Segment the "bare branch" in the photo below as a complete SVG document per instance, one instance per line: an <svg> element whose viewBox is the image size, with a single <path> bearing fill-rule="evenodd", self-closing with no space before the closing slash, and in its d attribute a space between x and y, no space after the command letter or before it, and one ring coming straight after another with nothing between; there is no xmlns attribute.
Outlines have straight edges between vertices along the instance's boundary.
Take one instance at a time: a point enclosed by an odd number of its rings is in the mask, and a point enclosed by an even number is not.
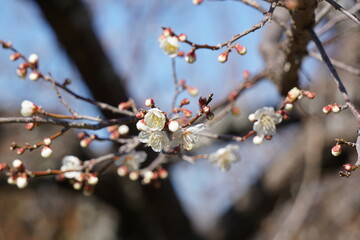
<svg viewBox="0 0 360 240"><path fill-rule="evenodd" d="M360 24L360 19L355 16L345 9L339 4L333 0L326 0L328 3L332 5L335 9L339 11L345 15L350 19L355 22L355 23Z"/></svg>

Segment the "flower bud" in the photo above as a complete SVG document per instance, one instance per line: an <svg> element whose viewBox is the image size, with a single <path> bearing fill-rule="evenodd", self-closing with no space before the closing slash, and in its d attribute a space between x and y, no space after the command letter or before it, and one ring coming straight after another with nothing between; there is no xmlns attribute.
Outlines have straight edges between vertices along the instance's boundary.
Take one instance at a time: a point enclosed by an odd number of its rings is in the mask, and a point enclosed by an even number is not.
<svg viewBox="0 0 360 240"><path fill-rule="evenodd" d="M180 106L188 105L190 102L191 101L187 98L185 98L181 101Z"/></svg>
<svg viewBox="0 0 360 240"><path fill-rule="evenodd" d="M0 163L0 171L4 171L3 170L8 168L8 165L5 163Z"/></svg>
<svg viewBox="0 0 360 240"><path fill-rule="evenodd" d="M142 120L139 120L136 124L137 129L140 131L146 130L147 128L146 124L144 119L140 119Z"/></svg>
<svg viewBox="0 0 360 240"><path fill-rule="evenodd" d="M293 104L289 103L286 103L285 106L285 110L290 111L293 109Z"/></svg>
<svg viewBox="0 0 360 240"><path fill-rule="evenodd" d="M17 184L16 183L16 178L12 176L11 176L7 179L7 183L11 185Z"/></svg>
<svg viewBox="0 0 360 240"><path fill-rule="evenodd" d="M247 51L246 47L245 47L238 44L234 44L236 45L234 46L236 50L238 53L238 54L242 55L244 55L248 52Z"/></svg>
<svg viewBox="0 0 360 240"><path fill-rule="evenodd" d="M347 163L348 164L344 164L343 166L346 171L351 171L352 169L352 168L351 164Z"/></svg>
<svg viewBox="0 0 360 240"><path fill-rule="evenodd" d="M333 113L339 113L341 110L341 106L338 104L336 103L332 105L331 109Z"/></svg>
<svg viewBox="0 0 360 240"><path fill-rule="evenodd" d="M90 174L90 175L87 180L87 183L91 185L96 185L98 182L98 177L93 174Z"/></svg>
<svg viewBox="0 0 360 240"><path fill-rule="evenodd" d="M15 61L21 57L22 55L20 53L16 52L16 53L11 54L9 58L10 58L11 61Z"/></svg>
<svg viewBox="0 0 360 240"><path fill-rule="evenodd" d="M139 173L134 171L129 174L129 179L133 181L136 181L139 177Z"/></svg>
<svg viewBox="0 0 360 240"><path fill-rule="evenodd" d="M39 79L40 77L40 73L36 71L35 72L31 72L29 75L29 79L32 81L35 81Z"/></svg>
<svg viewBox="0 0 360 240"><path fill-rule="evenodd" d="M139 119L143 119L145 115L144 111L140 111L136 114L136 118Z"/></svg>
<svg viewBox="0 0 360 240"><path fill-rule="evenodd" d="M53 150L49 147L48 146L44 146L42 150L41 151L41 156L44 158L49 158L52 154Z"/></svg>
<svg viewBox="0 0 360 240"><path fill-rule="evenodd" d="M310 99L314 99L315 97L315 93L310 91L303 91L303 95L304 95Z"/></svg>
<svg viewBox="0 0 360 240"><path fill-rule="evenodd" d="M234 116L238 116L240 113L240 109L237 107L232 107L231 112Z"/></svg>
<svg viewBox="0 0 360 240"><path fill-rule="evenodd" d="M179 129L180 125L179 124L176 120L173 120L169 122L168 127L171 132L175 132Z"/></svg>
<svg viewBox="0 0 360 240"><path fill-rule="evenodd" d="M151 107L154 107L155 104L153 99L149 98L145 100L145 106L149 107L153 108Z"/></svg>
<svg viewBox="0 0 360 240"><path fill-rule="evenodd" d="M128 170L127 167L123 166L119 166L117 170L117 174L121 177L126 176L128 174Z"/></svg>
<svg viewBox="0 0 360 240"><path fill-rule="evenodd" d="M38 61L38 55L33 53L34 54L32 54L28 57L28 61L33 64L36 64Z"/></svg>
<svg viewBox="0 0 360 240"><path fill-rule="evenodd" d="M126 125L120 125L118 129L119 134L122 135L127 135L129 132L129 127Z"/></svg>
<svg viewBox="0 0 360 240"><path fill-rule="evenodd" d="M120 110L125 110L130 108L131 106L131 102L129 101L125 102L123 102L119 103L118 108Z"/></svg>
<svg viewBox="0 0 360 240"><path fill-rule="evenodd" d="M198 5L202 3L204 1L202 0L193 0L193 4L196 5Z"/></svg>
<svg viewBox="0 0 360 240"><path fill-rule="evenodd" d="M21 160L17 159L15 159L14 161L13 159L12 165L13 167L19 169L19 168L23 168L23 164Z"/></svg>
<svg viewBox="0 0 360 240"><path fill-rule="evenodd" d="M257 145L261 144L263 141L263 137L256 135L253 139L253 143Z"/></svg>
<svg viewBox="0 0 360 240"><path fill-rule="evenodd" d="M332 110L332 105L328 105L324 107L323 108L322 110L324 114L327 114L331 112Z"/></svg>
<svg viewBox="0 0 360 240"><path fill-rule="evenodd" d="M298 99L300 99L302 95L302 91L296 87L293 88L289 91L285 100L285 102L293 102Z"/></svg>
<svg viewBox="0 0 360 240"><path fill-rule="evenodd" d="M336 144L333 148L332 146L331 152L333 156L339 156L342 152L342 148L341 144Z"/></svg>
<svg viewBox="0 0 360 240"><path fill-rule="evenodd" d="M228 59L228 52L225 52L221 53L218 57L218 61L221 63L225 63Z"/></svg>
<svg viewBox="0 0 360 240"><path fill-rule="evenodd" d="M198 94L198 89L194 87L190 86L186 86L186 88L188 92L191 96L197 96Z"/></svg>
<svg viewBox="0 0 360 240"><path fill-rule="evenodd" d="M25 129L29 130L30 131L34 129L36 125L36 123L26 123L25 125Z"/></svg>
<svg viewBox="0 0 360 240"><path fill-rule="evenodd" d="M16 73L18 76L19 77L22 79L26 79L25 78L27 74L27 70L24 68L17 68L16 71Z"/></svg>
<svg viewBox="0 0 360 240"><path fill-rule="evenodd" d="M83 184L81 183L83 182L74 182L73 184L73 188L76 190L81 190Z"/></svg>
<svg viewBox="0 0 360 240"><path fill-rule="evenodd" d="M44 145L49 146L50 145L52 141L51 138L44 138L43 143L44 141Z"/></svg>
<svg viewBox="0 0 360 240"><path fill-rule="evenodd" d="M182 111L185 117L188 118L192 117L192 112L191 111L187 109L183 109Z"/></svg>
<svg viewBox="0 0 360 240"><path fill-rule="evenodd" d="M36 114L37 108L38 110L37 104L36 106L33 102L26 100L24 100L21 104L21 111L20 111L22 116L27 117L32 116L35 112Z"/></svg>
<svg viewBox="0 0 360 240"><path fill-rule="evenodd" d="M162 179L166 179L168 176L168 171L167 170L162 168L162 170L161 168L158 172L159 177Z"/></svg>
<svg viewBox="0 0 360 240"><path fill-rule="evenodd" d="M178 40L183 42L187 40L187 38L186 34L182 33L178 35Z"/></svg>
<svg viewBox="0 0 360 240"><path fill-rule="evenodd" d="M22 175L16 178L16 184L19 189L24 189L28 184L28 180L26 174L22 174Z"/></svg>
<svg viewBox="0 0 360 240"><path fill-rule="evenodd" d="M191 64L195 62L196 60L196 55L194 51L192 51L188 52L185 56L185 60L186 62Z"/></svg>
<svg viewBox="0 0 360 240"><path fill-rule="evenodd" d="M254 112L253 114L252 112L251 115L250 113L248 117L249 121L254 122L256 121L255 116Z"/></svg>
<svg viewBox="0 0 360 240"><path fill-rule="evenodd" d="M201 107L205 105L207 101L208 100L204 97L200 97L198 103L199 101L199 106Z"/></svg>
<svg viewBox="0 0 360 240"><path fill-rule="evenodd" d="M214 116L214 113L210 112L206 113L206 118L209 120L213 120Z"/></svg>
<svg viewBox="0 0 360 240"><path fill-rule="evenodd" d="M166 37L173 35L173 32L171 28L164 28L163 31L162 35L164 35Z"/></svg>
<svg viewBox="0 0 360 240"><path fill-rule="evenodd" d="M92 141L92 139L87 137L83 139L80 141L80 146L84 148L88 147L88 146Z"/></svg>
<svg viewBox="0 0 360 240"><path fill-rule="evenodd" d="M203 113L209 113L210 111L210 106L206 105L208 106L203 106L201 110L202 110Z"/></svg>

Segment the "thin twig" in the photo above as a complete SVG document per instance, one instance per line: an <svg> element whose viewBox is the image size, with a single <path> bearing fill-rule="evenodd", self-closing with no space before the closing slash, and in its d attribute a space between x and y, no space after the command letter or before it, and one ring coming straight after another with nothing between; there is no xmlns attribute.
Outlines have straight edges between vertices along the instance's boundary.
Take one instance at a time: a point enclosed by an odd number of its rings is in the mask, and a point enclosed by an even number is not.
<svg viewBox="0 0 360 240"><path fill-rule="evenodd" d="M335 9L339 11L345 15L350 19L355 22L355 23L360 24L360 19L355 16L345 9L339 4L333 0L326 0L328 3L332 5Z"/></svg>
<svg viewBox="0 0 360 240"><path fill-rule="evenodd" d="M328 67L344 99L346 104L350 109L352 113L355 117L357 120L359 126L360 124L360 114L351 101L349 96L344 85L341 80L338 74L326 52L322 45L321 41L320 40L312 28L310 31L312 38L318 49L321 55L324 62Z"/></svg>

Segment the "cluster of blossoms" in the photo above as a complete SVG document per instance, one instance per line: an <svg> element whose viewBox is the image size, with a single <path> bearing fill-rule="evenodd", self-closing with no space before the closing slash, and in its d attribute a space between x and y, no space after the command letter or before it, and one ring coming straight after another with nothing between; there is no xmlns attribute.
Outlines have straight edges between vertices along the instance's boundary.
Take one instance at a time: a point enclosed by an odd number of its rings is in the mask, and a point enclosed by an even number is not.
<svg viewBox="0 0 360 240"><path fill-rule="evenodd" d="M12 167L8 166L7 164L3 163L0 164L0 171L7 169L7 175L8 177L7 182L12 185L16 185L19 189L21 189L25 188L28 184L28 178L31 177L28 172L26 172L24 165L21 160L17 159L15 159L12 163Z"/></svg>
<svg viewBox="0 0 360 240"><path fill-rule="evenodd" d="M149 147L150 147L156 152L161 152L165 148L170 147L174 148L177 147L181 147L186 150L191 150L200 139L195 134L205 129L205 124L199 124L192 127L182 128L179 123L175 120L168 120L164 112L157 108L152 108L146 112L143 119L141 119L136 123L137 128L140 132L138 136L140 142L145 143ZM169 130L172 134L170 141L168 134Z"/></svg>
<svg viewBox="0 0 360 240"><path fill-rule="evenodd" d="M98 178L96 173L87 172L83 172L82 167L82 163L79 158L69 155L70 156L65 156L62 161L62 165L60 169L63 173L57 175L58 180L69 179L74 189L79 190L83 189L83 193L86 195L90 195L93 193L95 185L98 183Z"/></svg>

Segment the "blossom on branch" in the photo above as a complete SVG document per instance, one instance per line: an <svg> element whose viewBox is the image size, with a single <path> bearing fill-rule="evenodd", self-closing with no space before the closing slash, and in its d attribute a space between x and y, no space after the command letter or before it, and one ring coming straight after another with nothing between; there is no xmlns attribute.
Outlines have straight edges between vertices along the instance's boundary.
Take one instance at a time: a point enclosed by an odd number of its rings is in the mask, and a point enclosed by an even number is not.
<svg viewBox="0 0 360 240"><path fill-rule="evenodd" d="M185 129L181 129L177 131L173 134L173 140L171 145L175 147L176 146L182 146L184 149L189 151L192 150L195 144L200 141L196 134L197 133L205 129L205 125L203 124L199 124L192 127L190 127Z"/></svg>
<svg viewBox="0 0 360 240"><path fill-rule="evenodd" d="M266 136L271 136L275 134L276 132L276 127L275 125L280 123L282 120L282 116L279 114L275 112L274 108L270 107L264 107L260 109L259 109L254 113L249 115L249 120L254 121L253 130L256 131L257 135L259 138L263 138Z"/></svg>
<svg viewBox="0 0 360 240"><path fill-rule="evenodd" d="M37 109L38 109L37 105L36 105L32 102L28 100L24 100L21 104L21 110L20 112L22 116L27 117L31 116L36 113Z"/></svg>
<svg viewBox="0 0 360 240"><path fill-rule="evenodd" d="M226 147L218 149L216 152L210 155L209 160L211 163L217 166L224 172L229 170L231 166L231 164L235 162L240 161L239 146L234 144L230 144L226 146Z"/></svg>
<svg viewBox="0 0 360 240"><path fill-rule="evenodd" d="M165 53L171 57L176 57L179 51L180 46L178 38L175 36L166 36L162 35L159 40L160 42L160 46Z"/></svg>
<svg viewBox="0 0 360 240"><path fill-rule="evenodd" d="M124 166L130 171L138 170L140 168L140 164L145 161L147 156L146 152L142 151L134 151L123 155L117 160L116 164Z"/></svg>
<svg viewBox="0 0 360 240"><path fill-rule="evenodd" d="M149 128L146 130L144 130L139 133L139 141L143 143L147 143L145 144L150 147L156 152L161 152L164 148L164 147L169 145L169 140L166 133L162 131L156 130L154 131Z"/></svg>
<svg viewBox="0 0 360 240"><path fill-rule="evenodd" d="M69 155L70 156L65 156L62 161L61 171L74 170L80 169L81 167L81 161L77 157ZM70 172L65 172L64 175L66 178L71 179L78 177L81 175L81 171L68 171Z"/></svg>
<svg viewBox="0 0 360 240"><path fill-rule="evenodd" d="M164 128L166 122L166 118L165 116L160 109L156 108L153 108L148 111L145 116L144 119L146 126L152 130L152 131L161 130Z"/></svg>

